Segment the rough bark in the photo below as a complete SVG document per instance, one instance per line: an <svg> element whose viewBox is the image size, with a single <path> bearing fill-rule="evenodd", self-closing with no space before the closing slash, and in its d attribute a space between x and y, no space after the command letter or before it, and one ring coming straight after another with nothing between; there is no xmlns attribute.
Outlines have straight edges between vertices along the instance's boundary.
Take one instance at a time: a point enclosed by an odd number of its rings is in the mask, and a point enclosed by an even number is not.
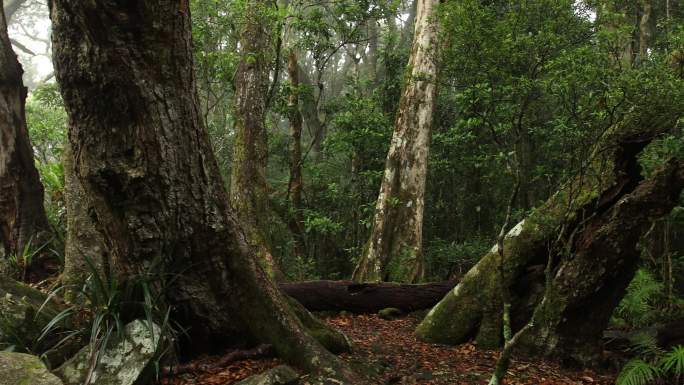
<svg viewBox="0 0 684 385"><path fill-rule="evenodd" d="M84 2L80 0L54 0L50 15L53 23L54 62L69 120L69 139L74 155L74 169L93 208L95 220L109 250L112 262L124 275L139 272L154 259L163 258L166 273L173 274L175 282L167 297L174 309L174 318L187 328L194 345L209 340L215 346L223 342L237 342L250 336L272 345L280 356L306 370L325 373L355 383L353 372L307 333L283 297L256 261L256 256L232 211L198 106L192 60L189 2L150 1L133 3L109 2Z"/></svg>
<svg viewBox="0 0 684 385"><path fill-rule="evenodd" d="M76 173L74 167L73 155L68 140L64 147L63 161L65 176L65 194L67 225L64 261L64 270L60 281L67 287L63 297L70 302L76 300L80 288L90 274L95 273L106 276L110 275L102 268L108 260L107 250L102 236L96 227L96 222L92 217L95 213ZM91 267L86 258L90 258Z"/></svg>
<svg viewBox="0 0 684 385"><path fill-rule="evenodd" d="M666 215L678 204L680 195L684 187L684 161L673 159L653 176L639 183L633 191L624 195L606 212L597 214L583 224L572 244L572 258L561 258L550 290L543 304L535 310L532 330L521 341L521 348L527 352L547 356L567 357L584 364L589 363L601 353L600 340L614 309L622 298L638 267L640 252L636 244L651 222Z"/></svg>
<svg viewBox="0 0 684 385"><path fill-rule="evenodd" d="M488 347L500 346L502 339L500 285L507 285L513 297L512 325L518 330L526 323L544 292L544 267L549 257L553 258L554 292L563 293L569 285L578 285L577 298L567 298L557 294L548 299L553 315L562 314L567 316L581 308L582 318L573 317L573 322L552 325L553 316L547 321L538 321L536 329L525 337L526 342L537 339L547 347L543 353L583 360L572 347L551 342L565 339L569 326L573 331L587 329L583 342L593 342L595 330L603 330L608 320L605 315L610 313L624 292L623 280L629 281L633 273L634 248L643 225L668 211L672 202L668 199L652 202L652 198L665 197L681 188L674 179L657 185L649 194L638 193L644 189L636 155L652 140L673 127L678 118L677 114L650 105L650 109L632 111L600 138L584 170L509 232L504 242L505 283L500 281L498 272L499 260L496 246L482 258L426 317L417 328L418 338L434 342L456 344L474 337L479 344ZM642 204L647 210L635 212L623 208L629 199L639 199L634 205ZM629 236L603 232L619 228L619 222L632 221L625 229ZM553 246L560 233L564 241L562 250ZM582 277L575 275L569 282L569 273L583 273ZM596 291L588 295L588 287ZM573 261L586 263L574 266ZM605 245L598 253L601 241ZM658 203L657 209L648 205ZM643 184L654 183L651 179Z"/></svg>
<svg viewBox="0 0 684 385"><path fill-rule="evenodd" d="M414 282L422 279L424 272L422 248L422 231L427 162L433 115L436 98L436 76L437 23L435 17L438 0L418 0L413 46L408 65L409 77L402 94L392 139L386 161L385 169L376 206L371 235L353 275L354 281L373 281L396 280Z"/></svg>
<svg viewBox="0 0 684 385"><path fill-rule="evenodd" d="M22 82L22 69L12 48L7 32L7 26L4 16L0 15L0 68L0 246L0 254L10 255L19 254L29 245L36 247L48 241L50 237L50 230L44 207L43 196L43 188L34 161L33 149L29 139L24 110L27 91Z"/></svg>
<svg viewBox="0 0 684 385"><path fill-rule="evenodd" d="M310 311L349 311L355 313L376 313L385 308L397 308L405 312L409 312L431 308L450 290L456 285L456 281L451 281L423 284L365 283L355 283L351 281L323 281L280 283L279 287L283 292L296 300Z"/></svg>
<svg viewBox="0 0 684 385"><path fill-rule="evenodd" d="M257 250L263 266L272 277L280 274L270 249L269 230L269 198L266 174L268 152L267 133L265 124L266 100L269 88L269 74L272 50L267 11L274 5L271 0L250 0L245 6L244 25L240 34L240 59L234 79L235 88L234 105L235 130L230 187L230 202L243 226L249 241Z"/></svg>

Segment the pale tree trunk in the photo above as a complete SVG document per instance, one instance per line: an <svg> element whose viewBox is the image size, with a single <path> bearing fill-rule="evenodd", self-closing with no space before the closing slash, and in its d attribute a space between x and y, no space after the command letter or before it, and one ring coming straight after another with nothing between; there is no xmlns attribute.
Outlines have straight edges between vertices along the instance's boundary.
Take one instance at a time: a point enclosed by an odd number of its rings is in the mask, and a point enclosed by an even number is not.
<svg viewBox="0 0 684 385"><path fill-rule="evenodd" d="M621 28L628 26L633 27L639 23L635 21L636 15L629 13L626 5L618 4L613 0L603 0L598 4L596 22L598 28L603 29L615 35L612 43L614 44L612 54L614 60L625 68L631 67L634 61L635 54L639 52L635 48L636 44L632 31L621 31Z"/></svg>
<svg viewBox="0 0 684 385"><path fill-rule="evenodd" d="M437 22L435 18L438 1L430 0L418 0L416 24L411 56L408 65L410 76L401 97L395 128L387 157L384 174L376 206L371 235L352 278L357 281L372 281L395 280L414 282L422 279L424 272L422 246L422 230L428 155L433 115L436 100L437 54Z"/></svg>
<svg viewBox="0 0 684 385"><path fill-rule="evenodd" d="M652 0L641 0L641 15L639 25L639 57L642 62L648 59L648 50L651 43L653 31L653 9Z"/></svg>
<svg viewBox="0 0 684 385"><path fill-rule="evenodd" d="M264 14L275 4L269 0L250 0L246 6L245 23L240 35L240 59L235 77L235 104L234 108L235 130L230 189L230 202L243 226L249 241L256 249L263 266L271 276L280 276L280 271L270 250L269 227L269 198L266 174L268 152L267 133L265 124L266 114L266 99L269 88L269 71L273 52L268 21Z"/></svg>
<svg viewBox="0 0 684 385"><path fill-rule="evenodd" d="M85 3L79 0L54 0L51 9L56 74L69 117L69 139L74 155L74 168L94 213L93 218L107 246L112 265L125 275L138 273L155 260L162 258L164 271L160 272L174 277L174 285L165 296L174 309L173 318L187 329L193 345L210 342L215 349L222 343L235 343L251 337L271 344L282 357L303 369L341 378L344 383L360 383L351 370L309 335L284 298L261 268L232 210L200 113L193 70L190 21L188 2L151 1L132 3Z"/></svg>
<svg viewBox="0 0 684 385"><path fill-rule="evenodd" d="M50 239L50 229L44 207L43 197L44 191L34 161L34 153L29 139L25 116L25 102L27 91L22 82L23 71L11 46L7 31L7 26L4 16L0 15L0 68L0 247L0 254L10 255L22 253L27 246L36 247L41 246Z"/></svg>
<svg viewBox="0 0 684 385"><path fill-rule="evenodd" d="M534 327L521 338L520 345L529 352L585 362L596 353L593 347L600 346L599 338L633 274L637 259L636 244L646 225L671 210L684 184L684 170L681 162L670 163L658 175L643 181L637 159L642 149L652 141L675 126L678 116L671 111L649 106L649 110L635 110L607 131L598 142L586 168L527 218L512 229L504 240L504 262L505 280L500 280L498 246L494 247L463 277L462 281L433 308L417 328L416 333L420 339L437 343L457 344L474 337L480 346L494 348L502 344L501 284L511 293L513 329L518 330L529 321L535 308ZM551 262L553 280L544 294L544 266ZM545 295L544 305L536 307Z"/></svg>
<svg viewBox="0 0 684 385"><path fill-rule="evenodd" d="M291 49L288 56L288 75L291 89L288 101L288 115L290 126L290 177L288 185L288 194L290 210L288 221L290 230L293 235L295 243L294 249L296 255L302 256L305 252L304 243L304 236L302 212L302 192L303 188L302 167L303 162L301 141L302 131L302 117L299 108L299 69L296 51Z"/></svg>
<svg viewBox="0 0 684 385"><path fill-rule="evenodd" d="M375 89L378 83L378 38L379 30L377 21L374 18L368 21L367 35L368 33L368 48L364 58L365 66L364 71L367 77L366 79L369 83L370 93Z"/></svg>
<svg viewBox="0 0 684 385"><path fill-rule="evenodd" d="M309 87L309 91L299 95L299 101L301 105L300 113L307 130L312 138L311 139L313 142L312 147L314 152L319 153L323 135L323 124L320 119L319 109L317 103L316 97L314 95L314 89L315 85L312 80L305 67L298 63L298 81L300 85Z"/></svg>

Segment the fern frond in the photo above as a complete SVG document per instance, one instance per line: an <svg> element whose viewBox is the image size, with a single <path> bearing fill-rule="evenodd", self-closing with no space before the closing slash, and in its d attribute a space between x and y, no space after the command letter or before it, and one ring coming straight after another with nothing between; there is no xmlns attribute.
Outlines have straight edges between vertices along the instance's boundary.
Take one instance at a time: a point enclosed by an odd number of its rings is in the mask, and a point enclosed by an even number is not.
<svg viewBox="0 0 684 385"><path fill-rule="evenodd" d="M642 326L647 324L651 321L655 314L654 307L658 300L664 293L664 287L663 283L658 281L650 272L644 269L639 269L627 289L627 293L618 306L616 310L617 314L623 319L635 326Z"/></svg>
<svg viewBox="0 0 684 385"><path fill-rule="evenodd" d="M621 371L616 381L616 385L648 385L654 383L660 376L660 369L657 367L639 359L633 359L626 364Z"/></svg>
<svg viewBox="0 0 684 385"><path fill-rule="evenodd" d="M675 347L670 351L666 353L659 363L660 368L666 373L675 377L684 375L684 346L680 345Z"/></svg>
<svg viewBox="0 0 684 385"><path fill-rule="evenodd" d="M629 337L629 339L631 346L629 350L641 357L647 357L649 358L658 357L665 353L665 352L662 348L658 346L658 342L655 333L651 332L639 332Z"/></svg>

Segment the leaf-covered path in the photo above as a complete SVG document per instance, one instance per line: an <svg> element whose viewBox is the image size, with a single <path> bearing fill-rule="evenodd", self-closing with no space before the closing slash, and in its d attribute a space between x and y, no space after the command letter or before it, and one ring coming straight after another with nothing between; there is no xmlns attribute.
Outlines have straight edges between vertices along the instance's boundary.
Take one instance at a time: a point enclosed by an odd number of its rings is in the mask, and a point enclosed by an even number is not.
<svg viewBox="0 0 684 385"><path fill-rule="evenodd" d="M417 340L413 332L420 319L414 316L390 321L381 319L376 315L342 315L324 319L327 323L345 332L353 340L354 352L341 356L355 365L366 367L373 378L371 384L486 384L493 369L498 352L479 350L472 343L453 347L424 343ZM253 359L234 362L225 366L215 365L222 357L200 357L196 362L198 370L163 381L164 385L223 385L233 383L281 363L278 359ZM599 375L591 371L569 371L561 368L556 364L538 361L532 362L513 360L505 383L512 385L529 385L612 384L614 380L612 376Z"/></svg>
<svg viewBox="0 0 684 385"><path fill-rule="evenodd" d="M420 319L413 316L391 321L382 320L376 315L361 315L357 316L343 316L327 319L327 322L345 332L353 341L356 350L348 359L354 362L364 362L379 370L377 384L486 384L493 370L498 352L479 350L472 344L466 344L454 347L424 343L417 340L413 332ZM557 365L538 361L532 362L513 360L506 380L507 384L525 385L532 384L613 384L614 378L606 376L600 376L590 371L574 372L560 369Z"/></svg>

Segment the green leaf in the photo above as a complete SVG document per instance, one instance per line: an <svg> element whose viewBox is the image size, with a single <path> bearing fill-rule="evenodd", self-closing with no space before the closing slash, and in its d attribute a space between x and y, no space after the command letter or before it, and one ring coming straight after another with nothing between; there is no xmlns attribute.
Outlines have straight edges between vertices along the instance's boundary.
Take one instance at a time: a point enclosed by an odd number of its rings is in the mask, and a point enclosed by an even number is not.
<svg viewBox="0 0 684 385"><path fill-rule="evenodd" d="M653 383L656 379L660 377L660 370L656 367L640 359L633 359L626 364L621 371L616 381L616 385L647 385Z"/></svg>
<svg viewBox="0 0 684 385"><path fill-rule="evenodd" d="M676 377L684 375L684 346L680 345L675 347L662 358L659 364L660 367L664 372Z"/></svg>

